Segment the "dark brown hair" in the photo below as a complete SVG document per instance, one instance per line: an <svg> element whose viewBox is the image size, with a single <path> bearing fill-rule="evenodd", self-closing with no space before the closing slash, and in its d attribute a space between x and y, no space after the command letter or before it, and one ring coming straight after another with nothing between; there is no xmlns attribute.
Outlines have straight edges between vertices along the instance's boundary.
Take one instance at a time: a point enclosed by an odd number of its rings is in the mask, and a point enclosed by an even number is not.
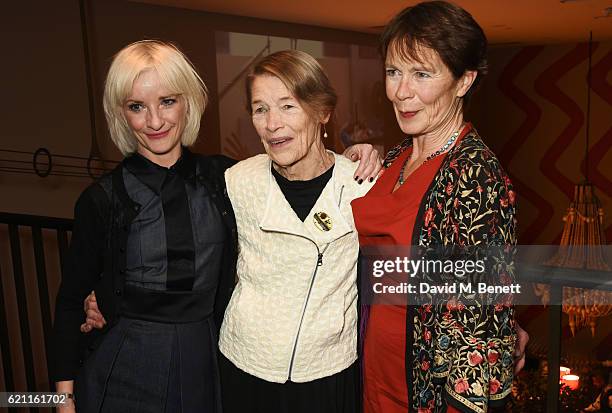
<svg viewBox="0 0 612 413"><path fill-rule="evenodd" d="M270 54L257 62L246 78L246 85L247 109L251 114L252 86L253 81L257 76L266 75L274 76L280 79L295 98L302 104L309 115L315 117L320 117L328 114L333 115L337 100L337 95L323 69L316 59L304 52L296 50L285 50Z"/></svg>
<svg viewBox="0 0 612 413"><path fill-rule="evenodd" d="M407 60L412 60L422 63L420 49L424 47L434 50L452 73L455 79L459 79L465 71L472 70L477 71L477 77L463 99L466 104L481 79L487 72L487 40L482 29L469 13L460 7L445 1L431 1L419 3L415 6L406 8L394 17L387 25L382 33L380 43L382 58L386 59L388 50Z"/></svg>

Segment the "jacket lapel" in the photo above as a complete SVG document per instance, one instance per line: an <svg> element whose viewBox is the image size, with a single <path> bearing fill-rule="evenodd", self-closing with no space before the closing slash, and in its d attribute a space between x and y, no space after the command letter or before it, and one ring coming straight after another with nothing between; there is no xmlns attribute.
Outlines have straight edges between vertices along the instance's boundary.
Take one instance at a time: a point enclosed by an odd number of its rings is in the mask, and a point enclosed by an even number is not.
<svg viewBox="0 0 612 413"><path fill-rule="evenodd" d="M336 181L336 169L340 166L337 161L331 178L326 185L304 222L299 219L284 196L271 172L271 162L269 162L267 170L268 182L265 210L259 225L261 229L265 231L286 233L304 237L320 245L329 243L351 232L352 228L346 221L340 210L339 204L341 200L343 189L341 184ZM331 227L326 231L316 224L314 215L318 213L322 213L328 216L331 221Z"/></svg>

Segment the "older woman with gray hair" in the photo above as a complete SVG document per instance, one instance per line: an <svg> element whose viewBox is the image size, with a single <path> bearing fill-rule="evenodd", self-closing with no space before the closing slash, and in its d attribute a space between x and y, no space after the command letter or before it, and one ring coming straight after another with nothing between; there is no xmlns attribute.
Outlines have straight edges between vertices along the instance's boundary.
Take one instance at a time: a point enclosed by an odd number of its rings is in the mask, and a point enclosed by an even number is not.
<svg viewBox="0 0 612 413"><path fill-rule="evenodd" d="M225 314L219 341L225 412L292 412L348 413L358 411L357 322L357 261L359 246L350 203L367 192L372 182L360 184L353 179L356 166L347 159L325 149L326 126L334 111L337 98L324 71L315 59L303 52L289 50L271 54L258 62L247 78L247 103L254 125L267 153L242 161L226 171L227 190L236 215L239 251L236 287Z"/></svg>

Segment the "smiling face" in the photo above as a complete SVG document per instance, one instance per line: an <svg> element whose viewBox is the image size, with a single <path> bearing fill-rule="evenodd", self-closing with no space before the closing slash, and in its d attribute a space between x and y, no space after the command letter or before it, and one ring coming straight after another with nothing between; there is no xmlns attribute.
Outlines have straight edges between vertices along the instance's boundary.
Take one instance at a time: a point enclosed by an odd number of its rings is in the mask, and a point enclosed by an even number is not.
<svg viewBox="0 0 612 413"><path fill-rule="evenodd" d="M475 77L475 72L467 72L460 79L456 80L435 50L423 47L419 51L420 62L403 58L390 47L388 50L385 65L387 98L392 102L398 123L403 132L409 135L419 135L435 133L453 122L462 109L461 97L467 92Z"/></svg>
<svg viewBox="0 0 612 413"><path fill-rule="evenodd" d="M269 75L259 75L254 78L251 84L251 104L252 122L263 144L265 151L276 165L283 168L290 167L294 169L294 173L299 174L299 170L306 170L320 162L321 156L325 151L320 135L320 123L326 123L329 118L329 114L322 119L316 119L307 112L303 106L291 93L279 78Z"/></svg>
<svg viewBox="0 0 612 413"><path fill-rule="evenodd" d="M183 96L172 92L163 85L158 74L155 70L145 70L134 80L131 91L122 107L124 116L138 143L137 151L146 158L160 165L168 167L173 165L181 155L181 138L186 120L186 110Z"/></svg>

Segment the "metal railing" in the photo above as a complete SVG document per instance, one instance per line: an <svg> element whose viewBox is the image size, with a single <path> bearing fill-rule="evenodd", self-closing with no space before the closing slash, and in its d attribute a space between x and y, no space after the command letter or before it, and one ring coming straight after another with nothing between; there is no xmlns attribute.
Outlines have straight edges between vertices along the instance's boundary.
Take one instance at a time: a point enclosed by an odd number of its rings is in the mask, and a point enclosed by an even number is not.
<svg viewBox="0 0 612 413"><path fill-rule="evenodd" d="M54 386L49 375L49 337L51 337L53 309L50 298L56 295L56 288L51 292L49 284L50 277L49 258L53 254L58 261L57 269L59 279L65 255L68 248L68 240L73 224L72 220L66 219L0 212L0 236L6 235L6 240L0 238L0 246L8 245L8 256L3 256L5 249L0 250L0 347L2 351L2 372L5 391L51 391ZM560 302L563 288L568 287L607 290L612 290L612 283L609 272L562 269L538 265L529 268L522 276L523 281L530 281L550 285L552 302ZM549 373L548 382L548 396L559 395L559 370L561 354L561 327L562 315L561 306L552 304L548 308L548 319L550 343L548 354ZM31 324L32 316L40 316L42 329L36 336L43 336L46 365L46 380L42 380L40 368L37 383L35 364L40 364L42 355L35 354ZM16 331L9 328L9 320L15 316L7 313L9 308L17 311L20 337L20 346L14 345L19 340L10 340ZM16 384L14 368L16 359L22 361L25 371L25 388ZM547 412L554 413L559 410L559 397L548 397ZM15 291L14 303L7 304L5 297L10 296L11 292L5 290L7 284L11 286L10 277L11 273ZM31 240L32 251L25 251L22 246L29 246ZM33 308L39 309L40 315L35 315L31 313ZM27 286L37 286L37 295ZM35 262L31 263L26 261L32 255ZM30 408L30 412L39 412L38 408ZM33 267L28 272L25 267ZM54 238L54 242L49 242L50 238Z"/></svg>
<svg viewBox="0 0 612 413"><path fill-rule="evenodd" d="M54 385L49 375L49 337L51 336L53 311L50 297L54 297L57 291L49 291L49 269L46 260L59 259L58 271L61 275L61 268L68 246L68 234L72 229L72 220L65 219L0 212L0 233L7 238L2 240L3 245L8 245L9 253L0 260L0 345L2 352L2 370L4 386L6 392L23 391L48 391L53 389ZM13 369L23 362L26 389L16 383L15 377L19 374ZM9 321L16 316L10 312L17 311L20 340L13 338L17 331L9 329ZM43 337L44 356L35 352L35 348L39 347L33 340L33 335ZM41 364L42 356L46 362L46 369L42 374L39 368L37 381L35 365ZM33 256L34 260L33 264L34 271L27 271L27 267L31 267L29 256ZM55 237L57 244L45 241L50 235ZM41 326L34 326L31 320L40 318ZM10 284L14 284L14 298L11 290L5 290ZM37 408L31 407L30 412L39 412ZM31 245L32 251L24 250ZM6 302L6 297L10 297L10 303ZM32 314L37 310L41 314ZM42 331L34 330L42 327ZM34 291L33 285L38 288Z"/></svg>

